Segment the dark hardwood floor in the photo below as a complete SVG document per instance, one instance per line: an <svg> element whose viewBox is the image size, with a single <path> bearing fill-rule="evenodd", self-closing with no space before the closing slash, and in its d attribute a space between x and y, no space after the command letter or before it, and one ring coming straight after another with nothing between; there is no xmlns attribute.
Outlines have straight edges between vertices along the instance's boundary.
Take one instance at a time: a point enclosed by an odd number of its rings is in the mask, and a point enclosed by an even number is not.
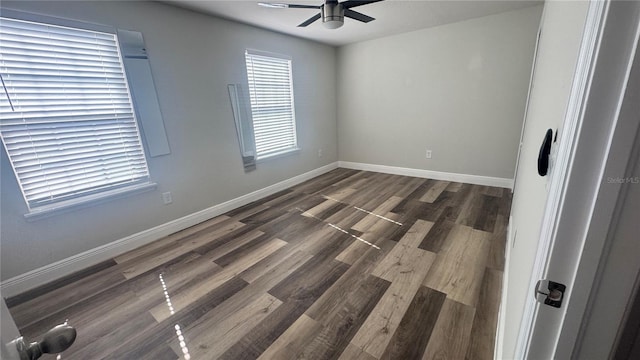
<svg viewBox="0 0 640 360"><path fill-rule="evenodd" d="M403 359L492 359L504 263L504 251L511 192L506 189L343 169L339 169L172 235L71 276L6 300L23 335L30 339L38 338L49 328L67 320L78 329L78 338L62 359Z"/></svg>

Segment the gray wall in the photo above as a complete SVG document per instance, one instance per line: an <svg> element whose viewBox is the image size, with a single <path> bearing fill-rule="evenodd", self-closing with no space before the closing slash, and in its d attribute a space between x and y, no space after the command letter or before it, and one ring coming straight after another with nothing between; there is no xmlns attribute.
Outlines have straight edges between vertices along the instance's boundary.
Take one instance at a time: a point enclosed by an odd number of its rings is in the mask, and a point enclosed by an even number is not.
<svg viewBox="0 0 640 360"><path fill-rule="evenodd" d="M345 46L338 50L338 133L339 160L466 174L506 178L513 178L537 30L541 11L541 6L519 10ZM426 148L433 150L433 158L428 161L425 157Z"/></svg>
<svg viewBox="0 0 640 360"><path fill-rule="evenodd" d="M171 150L170 155L150 159L149 163L152 180L160 185L155 191L28 223L23 217L27 210L5 153L1 150L1 276L3 280L212 206L322 166L337 161L335 75L336 68L335 48L180 9L159 3L88 1L67 3L61 2L2 2L3 7L113 26L124 29L141 31L144 35ZM231 83L246 83L244 60L245 47L290 55L293 59L293 74L299 145L303 148L299 153L258 164L257 171L245 174L241 162L226 84ZM163 205L160 194L171 190L174 204ZM323 149L323 157L317 157L319 147Z"/></svg>

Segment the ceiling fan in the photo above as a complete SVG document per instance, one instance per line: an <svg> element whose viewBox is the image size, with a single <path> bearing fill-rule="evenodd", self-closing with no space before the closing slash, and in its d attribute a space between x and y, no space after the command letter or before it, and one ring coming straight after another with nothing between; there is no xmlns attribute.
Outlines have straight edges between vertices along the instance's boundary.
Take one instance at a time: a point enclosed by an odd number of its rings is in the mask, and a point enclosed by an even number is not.
<svg viewBox="0 0 640 360"><path fill-rule="evenodd" d="M324 4L320 5L304 5L296 4L274 3L265 3L261 2L257 5L270 8L293 8L316 9L320 9L320 12L297 26L299 27L305 27L311 24L321 18L324 26L330 29L335 29L341 27L344 23L344 17L346 17L366 23L376 19L374 18L353 10L351 8L377 2L384 0L366 0L362 1L354 0L349 0L341 2L337 0L326 0Z"/></svg>

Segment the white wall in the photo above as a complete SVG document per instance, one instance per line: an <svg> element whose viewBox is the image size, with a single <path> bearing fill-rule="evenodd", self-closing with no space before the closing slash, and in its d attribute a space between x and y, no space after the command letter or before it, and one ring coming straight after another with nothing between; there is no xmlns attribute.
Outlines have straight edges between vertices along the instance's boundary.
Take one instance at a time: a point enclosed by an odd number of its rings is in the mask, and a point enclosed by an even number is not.
<svg viewBox="0 0 640 360"><path fill-rule="evenodd" d="M340 160L445 172L506 178L513 178L533 55L541 8L537 6L341 47L338 51L338 139ZM433 151L433 157L430 161L424 157L427 147Z"/></svg>
<svg viewBox="0 0 640 360"><path fill-rule="evenodd" d="M506 359L514 358L517 339L526 298L532 296L533 289L528 288L540 233L540 229L547 196L547 177L542 177L537 174L537 159L540 146L545 133L550 128L554 130L561 128L564 118L573 78L588 5L587 1L550 1L545 4L535 72L526 123L524 130L520 162L518 166L511 212L512 219L511 226L515 239L508 242L507 246L511 246L509 262L506 267L508 274L508 282L505 286L507 294L504 317L504 333L503 354Z"/></svg>
<svg viewBox="0 0 640 360"><path fill-rule="evenodd" d="M141 31L145 39L170 146L172 151L171 155L148 159L152 180L160 185L155 191L28 223L23 217L27 210L5 153L1 150L1 278L6 279L212 206L333 162L337 161L335 75L335 49L328 46L208 16L158 3L89 1L75 2L16 2L2 1L3 7L113 26L123 29ZM244 60L245 47L290 55L293 59L293 77L300 153L258 164L257 171L244 174L227 89L229 83L246 83ZM160 193L171 190L174 204L163 206ZM319 147L323 149L323 157L317 157Z"/></svg>

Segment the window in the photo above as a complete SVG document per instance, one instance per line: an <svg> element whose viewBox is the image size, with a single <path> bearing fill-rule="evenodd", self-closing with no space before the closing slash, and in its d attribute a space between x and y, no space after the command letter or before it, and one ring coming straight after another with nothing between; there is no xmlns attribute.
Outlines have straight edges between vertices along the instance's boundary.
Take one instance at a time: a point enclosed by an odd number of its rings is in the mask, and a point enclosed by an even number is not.
<svg viewBox="0 0 640 360"><path fill-rule="evenodd" d="M245 54L247 69L249 90L257 159L261 159L291 151L297 150L297 144L291 64L291 59L280 57L268 56L258 52L247 50Z"/></svg>
<svg viewBox="0 0 640 360"><path fill-rule="evenodd" d="M73 206L91 199L101 198L151 186L147 164L124 72L116 34L51 25L0 17L0 73L3 89L0 89L0 135L27 205L31 213Z"/></svg>

